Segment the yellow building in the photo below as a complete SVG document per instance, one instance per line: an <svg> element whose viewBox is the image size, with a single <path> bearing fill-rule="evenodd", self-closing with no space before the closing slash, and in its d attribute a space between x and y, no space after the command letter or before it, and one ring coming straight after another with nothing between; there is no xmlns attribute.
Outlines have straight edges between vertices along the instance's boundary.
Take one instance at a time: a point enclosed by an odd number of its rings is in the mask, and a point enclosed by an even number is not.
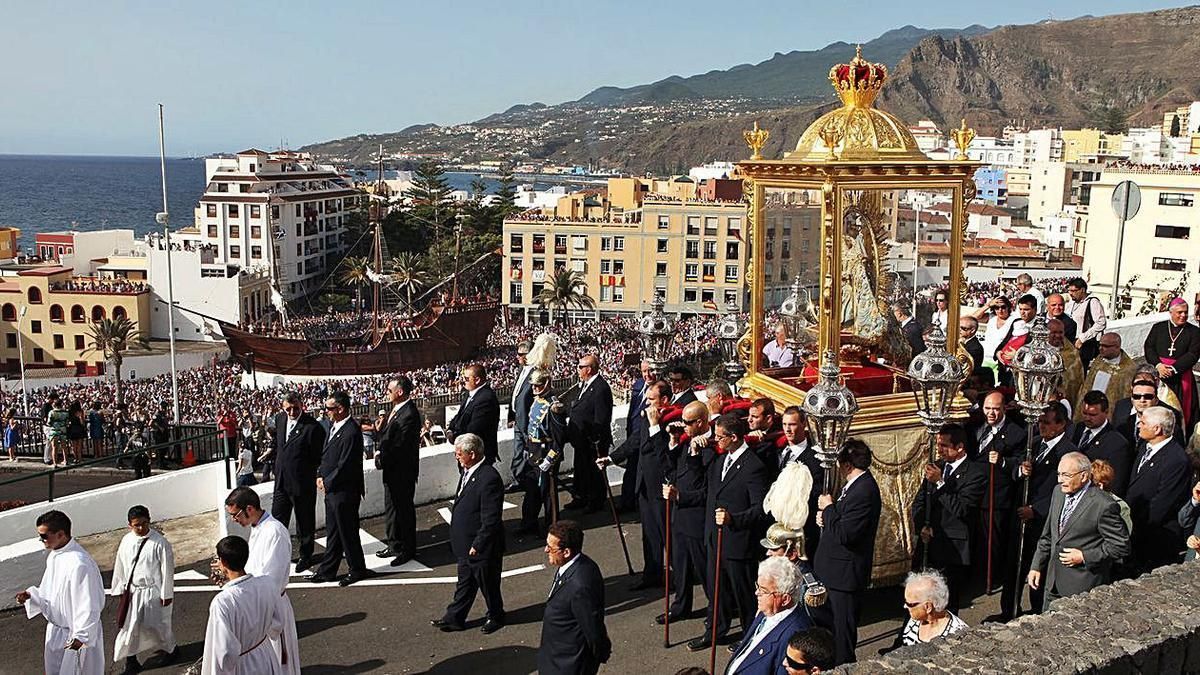
<svg viewBox="0 0 1200 675"><path fill-rule="evenodd" d="M9 227L0 227L0 260L7 260L15 258L19 254L18 241L21 231L19 228Z"/></svg>
<svg viewBox="0 0 1200 675"><path fill-rule="evenodd" d="M1062 161L1067 163L1078 162L1094 161L1099 157L1108 157L1120 155L1125 136L1121 134L1108 134L1097 129L1086 128L1079 130L1061 130L1061 136L1063 143L1063 154Z"/></svg>
<svg viewBox="0 0 1200 675"><path fill-rule="evenodd" d="M74 368L76 375L98 375L105 373L105 360L102 353L90 350L89 327L93 321L105 318L128 317L145 336L150 336L151 288L142 281L73 276L71 269L59 266L28 267L0 271L0 329L5 334L0 356L8 373L19 373L21 362L18 343L23 347L25 366L29 368Z"/></svg>

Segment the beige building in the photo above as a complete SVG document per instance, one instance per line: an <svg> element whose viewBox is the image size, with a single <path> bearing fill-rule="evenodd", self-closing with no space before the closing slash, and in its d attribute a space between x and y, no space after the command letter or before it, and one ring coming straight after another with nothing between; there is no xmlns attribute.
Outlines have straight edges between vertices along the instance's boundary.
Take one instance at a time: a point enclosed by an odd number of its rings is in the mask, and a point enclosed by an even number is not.
<svg viewBox="0 0 1200 675"><path fill-rule="evenodd" d="M1124 134L1108 134L1097 129L1086 128L1077 130L1063 130L1061 134L1063 142L1063 153L1062 158L1065 163L1093 161L1101 157L1112 157L1121 156L1125 138Z"/></svg>
<svg viewBox="0 0 1200 675"><path fill-rule="evenodd" d="M674 196L696 192L696 184L684 176L662 181L623 178L611 179L607 196L591 195L596 203L609 203L609 212L584 220L567 212L552 216L530 211L505 220L503 238L506 263L503 302L528 317L538 317L542 311L536 300L549 277L559 268L573 269L583 275L589 296L596 301L596 312L572 312L573 316L635 315L644 311L656 291L664 296L666 312L681 314L722 313L730 301L743 308L745 268L749 255L745 234L747 207L740 201L699 200ZM819 230L819 206L815 202L772 206L765 215L767 258L763 272L773 288L768 297L768 305L781 303L794 276L817 264L816 234ZM580 201L560 199L560 205Z"/></svg>
<svg viewBox="0 0 1200 675"><path fill-rule="evenodd" d="M1100 176L1102 165L1093 163L1043 162L1030 166L1030 180L1028 213L1027 217L1034 228L1043 229L1046 225L1046 219L1066 213L1086 215L1088 210L1090 185Z"/></svg>
<svg viewBox="0 0 1200 675"><path fill-rule="evenodd" d="M0 329L4 335L0 353L6 372L19 373L22 359L17 345L23 346L25 366L29 368L73 368L76 375L99 375L105 373L105 360L102 353L90 350L89 327L93 321L105 318L128 317L145 336L150 336L151 290L147 284L135 280L74 276L70 268L51 265L34 267L15 267L0 269Z"/></svg>
<svg viewBox="0 0 1200 675"><path fill-rule="evenodd" d="M1133 167L1107 168L1091 186L1092 205L1082 233L1077 235L1085 239L1083 270L1092 291L1107 301L1111 294L1113 275L1119 263L1118 289L1122 289L1132 276L1138 275L1130 304L1135 311L1150 292L1174 290L1184 273L1190 271L1187 292L1190 298L1200 284L1200 240L1191 236L1194 228L1200 236L1200 169L1181 170L1152 165ZM1118 238L1119 222L1110 205L1114 190L1119 183L1129 179L1140 187L1141 205L1138 214L1126 223L1122 247L1118 255Z"/></svg>

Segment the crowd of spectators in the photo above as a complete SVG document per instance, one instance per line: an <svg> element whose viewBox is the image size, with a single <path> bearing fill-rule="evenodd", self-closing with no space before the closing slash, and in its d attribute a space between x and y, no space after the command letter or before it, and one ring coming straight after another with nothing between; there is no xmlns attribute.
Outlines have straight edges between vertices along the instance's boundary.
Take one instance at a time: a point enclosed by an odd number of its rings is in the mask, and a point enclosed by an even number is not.
<svg viewBox="0 0 1200 675"><path fill-rule="evenodd" d="M57 291L66 291L84 293L138 293L150 291L150 286L145 282L120 278L76 278L65 281L50 282L50 290Z"/></svg>

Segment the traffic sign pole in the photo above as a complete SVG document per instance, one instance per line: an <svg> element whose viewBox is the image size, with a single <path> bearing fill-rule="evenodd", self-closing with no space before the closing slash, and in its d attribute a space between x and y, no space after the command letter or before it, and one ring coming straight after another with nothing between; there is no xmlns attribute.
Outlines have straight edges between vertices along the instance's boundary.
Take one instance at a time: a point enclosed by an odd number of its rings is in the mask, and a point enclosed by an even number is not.
<svg viewBox="0 0 1200 675"><path fill-rule="evenodd" d="M1112 208L1119 221L1116 254L1113 269L1113 277L1110 300L1110 314L1114 319L1117 315L1120 269L1126 223L1137 215L1140 208L1141 199L1139 186L1132 181L1126 180L1118 184L1114 189L1112 200Z"/></svg>

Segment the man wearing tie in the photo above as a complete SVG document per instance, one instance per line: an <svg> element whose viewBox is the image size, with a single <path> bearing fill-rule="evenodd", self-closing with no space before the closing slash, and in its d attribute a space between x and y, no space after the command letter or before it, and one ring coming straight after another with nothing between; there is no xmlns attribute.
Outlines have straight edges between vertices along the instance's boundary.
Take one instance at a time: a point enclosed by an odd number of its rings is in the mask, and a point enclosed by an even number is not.
<svg viewBox="0 0 1200 675"><path fill-rule="evenodd" d="M1083 395L1078 413L1078 417L1081 423L1076 425L1072 437L1073 443L1087 456L1090 461L1103 460L1109 463L1113 470L1114 476L1108 488L1112 493L1120 497L1125 495L1133 457L1129 442L1108 422L1109 400L1105 393L1098 390L1092 390Z"/></svg>
<svg viewBox="0 0 1200 675"><path fill-rule="evenodd" d="M1188 498L1191 469L1187 453L1174 437L1175 412L1161 405L1143 411L1139 432L1143 446L1135 461L1125 498L1129 506L1133 527L1132 557L1134 566L1142 573L1163 565L1177 562L1184 543L1184 533L1177 520L1178 513Z"/></svg>
<svg viewBox="0 0 1200 675"><path fill-rule="evenodd" d="M716 444L716 453L707 468L707 489L703 491L679 489L679 506L694 506L702 503L706 505L705 529L708 557L706 568L709 578L706 590L711 594L717 580L714 576L718 527L723 528L722 566L719 571L722 594L719 614L715 616L711 601L706 624L712 627L715 620L717 640L722 639L728 631L735 611L744 630L748 630L755 614L754 589L757 562L762 556L759 542L768 525L763 503L767 490L767 472L758 457L748 450L744 439L748 430L745 421L734 415L723 415L716 421L713 439ZM701 651L711 647L711 630L706 630L704 635L688 642L688 650Z"/></svg>
<svg viewBox="0 0 1200 675"><path fill-rule="evenodd" d="M568 416L567 438L574 451L575 483L575 498L566 508L582 508L589 512L598 511L604 505L607 478L594 463L597 458L607 456L612 445L611 423L613 407L612 393L608 383L600 374L598 358L592 353L579 358L577 365L580 390L579 395L570 405Z"/></svg>
<svg viewBox="0 0 1200 675"><path fill-rule="evenodd" d="M630 390L629 407L626 422L626 439L634 436L635 426L641 413L646 408L646 390L649 384L654 383L656 375L648 361L642 360L639 367L640 377L634 380ZM636 454L630 456L627 460L623 477L620 504L622 511L632 511L637 509L636 484L638 458Z"/></svg>
<svg viewBox="0 0 1200 675"><path fill-rule="evenodd" d="M317 468L321 461L326 435L325 430L313 416L304 411L302 398L294 392L286 395L282 401L283 412L275 416L275 481L270 514L286 527L290 524L291 514L295 511L300 554L296 564L296 572L303 572L311 567L314 549L315 515L317 493L316 486Z"/></svg>
<svg viewBox="0 0 1200 675"><path fill-rule="evenodd" d="M693 610L694 587L696 583L706 584L705 519L705 500L701 498L688 505L676 501L678 493L685 490L704 495L706 488L706 469L701 449L712 443L712 431L705 403L695 401L685 407L681 416L681 425L667 425L670 436L668 453L672 483L662 485L663 497L672 511L671 535L672 539L671 562L674 598L669 609L671 622L689 618ZM666 614L659 614L655 622L662 626L667 620Z"/></svg>
<svg viewBox="0 0 1200 675"><path fill-rule="evenodd" d="M1024 450L1026 439L1025 428L1006 415L1006 399L1003 393L993 390L983 398L983 424L968 432L968 458L986 461L994 465L988 472L988 490L979 510L978 536L976 550L981 559L986 559L990 542L993 567L998 566L1008 547L1006 515L1013 509L1014 483L1011 475L1011 467ZM976 570L986 576L986 562ZM1000 578L993 570L993 580ZM989 526L991 530L990 540L988 534ZM1006 471L1002 464L1010 469Z"/></svg>
<svg viewBox="0 0 1200 675"><path fill-rule="evenodd" d="M414 558L416 551L416 517L414 500L419 471L419 463L421 418L415 402L411 398L413 384L408 376L400 375L388 381L386 395L391 406L377 440L376 468L382 470L387 540L387 547L375 554L381 558L393 557L391 566L400 566Z"/></svg>
<svg viewBox="0 0 1200 675"><path fill-rule="evenodd" d="M374 575L373 571L366 568L359 533L359 506L365 490L363 467L363 437L358 423L350 417L351 402L347 393L334 390L326 400L325 408L332 422L329 439L326 443L316 481L317 489L325 493L326 531L327 543L325 554L316 572L307 579L311 582L318 583L334 581L344 556L348 565L348 574L340 580L339 585L347 586Z"/></svg>
<svg viewBox="0 0 1200 675"><path fill-rule="evenodd" d="M801 462L808 468L812 478L812 487L809 500L809 517L804 527L805 556L810 560L814 559L819 542L821 529L817 524L818 500L825 481L825 471L820 461L815 444L810 443L807 433L806 417L802 410L796 406L787 407L782 416L782 429L787 445L781 449L777 474L782 472L788 463Z"/></svg>
<svg viewBox="0 0 1200 675"><path fill-rule="evenodd" d="M501 592L501 573L502 557L506 547L502 516L504 485L499 473L492 465L485 462L483 441L476 434L464 433L455 440L455 456L462 469L459 488L451 512L450 535L451 549L457 561L457 583L453 599L442 618L432 620L430 624L444 632L465 631L465 622L477 593L481 591L487 608L486 620L480 631L488 635L504 627L506 617Z"/></svg>
<svg viewBox="0 0 1200 675"><path fill-rule="evenodd" d="M880 518L882 503L879 487L870 470L872 455L870 448L860 440L851 438L843 446L838 457L838 470L845 482L836 501L828 494L821 495L818 501L818 519L823 529L821 540L816 552L814 571L826 587L830 609L833 615L836 658L838 664L854 662L857 643L857 627L861 612L861 595L869 586L876 534Z"/></svg>
<svg viewBox="0 0 1200 675"><path fill-rule="evenodd" d="M725 675L775 675L781 668L791 636L810 627L811 623L806 612L797 607L803 594L801 576L794 564L782 557L770 557L759 563L755 591L758 612L746 629L725 671Z"/></svg>
<svg viewBox="0 0 1200 675"><path fill-rule="evenodd" d="M525 435L527 430L529 408L532 404L532 389L528 377L536 367L527 360L532 346L527 340L517 345L516 354L519 370L515 381L508 411L508 423L514 428L511 465L513 480L505 492L513 493L522 491L521 478L530 467L526 455Z"/></svg>
<svg viewBox="0 0 1200 675"><path fill-rule="evenodd" d="M557 568L543 611L541 638L537 656L537 670L542 675L594 675L611 654L611 643L604 622L605 603L604 578L596 563L582 552L584 533L578 524L569 520L560 520L551 525L547 535L545 550L549 564Z"/></svg>
<svg viewBox="0 0 1200 675"><path fill-rule="evenodd" d="M485 461L490 464L495 462L498 455L498 432L500 407L497 397L487 381L487 372L482 364L472 363L463 369L461 379L466 393L457 413L447 424L449 440L453 441L455 436L467 433L472 433L480 437L484 444Z"/></svg>

